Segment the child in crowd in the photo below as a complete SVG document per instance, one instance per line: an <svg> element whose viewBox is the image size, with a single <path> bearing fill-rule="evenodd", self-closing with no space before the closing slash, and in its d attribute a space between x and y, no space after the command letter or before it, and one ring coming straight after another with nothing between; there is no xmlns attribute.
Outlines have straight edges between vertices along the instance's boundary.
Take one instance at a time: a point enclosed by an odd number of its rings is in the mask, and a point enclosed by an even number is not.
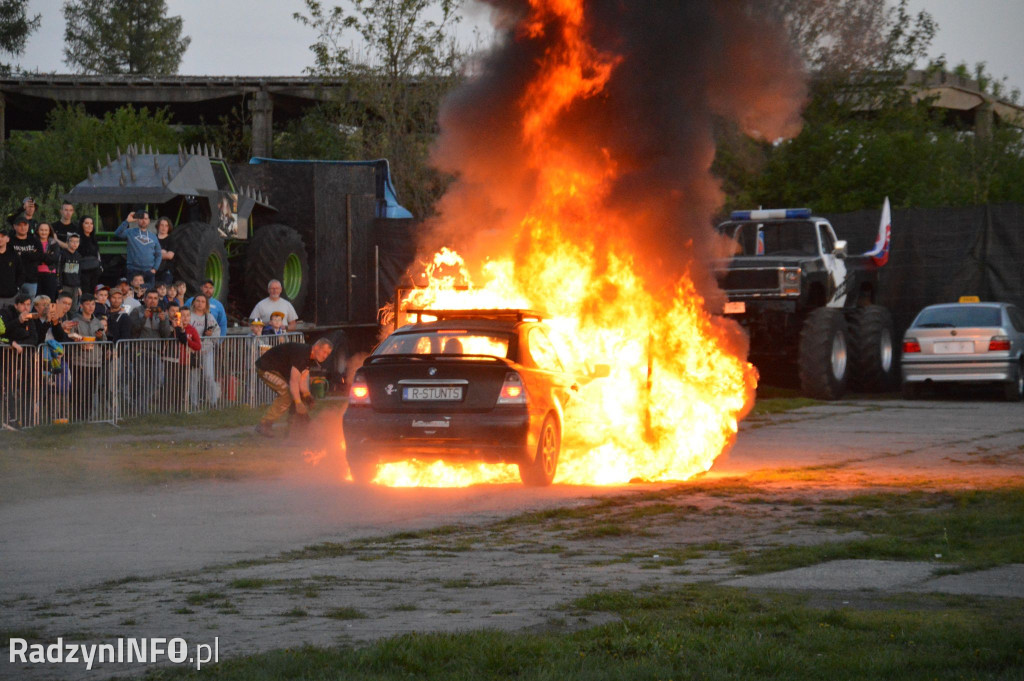
<svg viewBox="0 0 1024 681"><path fill-rule="evenodd" d="M110 291L109 287L101 284L97 284L93 292L96 304L94 314L97 318L106 319L109 308L109 295Z"/></svg>
<svg viewBox="0 0 1024 681"><path fill-rule="evenodd" d="M169 291L169 293L175 297L180 307L184 309L186 307L185 303L187 291L187 284L183 281L179 280L174 283Z"/></svg>
<svg viewBox="0 0 1024 681"><path fill-rule="evenodd" d="M270 325L263 330L263 335L279 335L285 333L286 331L284 324L285 320L285 314L282 312L272 312L270 319Z"/></svg>
<svg viewBox="0 0 1024 681"><path fill-rule="evenodd" d="M167 311L171 303L179 306L176 296L176 290L172 292L170 288L165 284L158 281L155 287L159 297L159 301L158 305L161 310Z"/></svg>
<svg viewBox="0 0 1024 681"><path fill-rule="evenodd" d="M81 286L81 268L82 256L78 251L80 243L80 235L71 231L66 237L66 247L60 255L58 269L58 278L61 289L72 293L72 301L71 314L78 314L78 302L82 293Z"/></svg>

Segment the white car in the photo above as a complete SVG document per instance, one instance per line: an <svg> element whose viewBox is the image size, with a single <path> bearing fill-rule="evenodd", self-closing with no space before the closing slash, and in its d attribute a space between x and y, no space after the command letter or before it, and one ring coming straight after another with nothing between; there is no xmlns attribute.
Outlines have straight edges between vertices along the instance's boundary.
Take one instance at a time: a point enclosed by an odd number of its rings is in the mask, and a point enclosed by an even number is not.
<svg viewBox="0 0 1024 681"><path fill-rule="evenodd" d="M933 305L923 308L904 335L902 361L902 387L904 398L913 399L924 389L940 383L1000 384L1008 401L1020 401L1024 396L1024 311L1009 303L983 302L968 302Z"/></svg>

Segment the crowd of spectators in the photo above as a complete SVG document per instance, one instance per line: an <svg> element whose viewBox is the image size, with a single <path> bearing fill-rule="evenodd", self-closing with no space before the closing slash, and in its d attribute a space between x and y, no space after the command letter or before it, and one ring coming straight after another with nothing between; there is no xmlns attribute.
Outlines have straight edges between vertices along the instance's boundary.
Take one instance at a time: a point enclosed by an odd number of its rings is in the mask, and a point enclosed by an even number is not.
<svg viewBox="0 0 1024 681"><path fill-rule="evenodd" d="M2 376L2 402L6 405L17 391L10 369L25 348L38 347L55 372L61 371L71 403L88 404L100 390L111 391L104 377L112 355L109 343L131 339L165 341L135 344L122 382L126 399L144 405L169 392L188 398L190 405L217 405L223 391L215 371L215 358L229 324L224 306L214 295L215 283L208 279L192 297L186 298L188 286L174 277L174 254L170 247L171 220L160 218L151 229L149 212L137 208L114 233L127 241L125 276L110 288L99 281L103 271L94 217L87 216L75 222L73 204L63 203L57 222L42 221L31 198L24 199L21 212L9 220L11 229L0 228L0 369ZM282 283L271 281L265 298L252 309L249 331L252 336L276 335L294 329L298 316L290 303L282 297ZM9 418L21 421L18 409L6 409ZM66 352L62 344L74 343Z"/></svg>

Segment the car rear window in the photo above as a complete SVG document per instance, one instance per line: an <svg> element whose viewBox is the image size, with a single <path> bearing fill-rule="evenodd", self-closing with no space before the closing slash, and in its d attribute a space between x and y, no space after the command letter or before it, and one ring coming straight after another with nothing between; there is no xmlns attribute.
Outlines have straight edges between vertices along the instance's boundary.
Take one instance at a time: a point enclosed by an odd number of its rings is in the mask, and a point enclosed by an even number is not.
<svg viewBox="0 0 1024 681"><path fill-rule="evenodd" d="M399 354L440 354L463 355L486 355L507 358L511 337L503 334L493 334L462 330L439 330L416 333L396 333L384 340L376 355Z"/></svg>
<svg viewBox="0 0 1024 681"><path fill-rule="evenodd" d="M1001 327L1001 312L1000 308L985 306L963 306L956 306L929 308L922 311L914 323L914 327Z"/></svg>

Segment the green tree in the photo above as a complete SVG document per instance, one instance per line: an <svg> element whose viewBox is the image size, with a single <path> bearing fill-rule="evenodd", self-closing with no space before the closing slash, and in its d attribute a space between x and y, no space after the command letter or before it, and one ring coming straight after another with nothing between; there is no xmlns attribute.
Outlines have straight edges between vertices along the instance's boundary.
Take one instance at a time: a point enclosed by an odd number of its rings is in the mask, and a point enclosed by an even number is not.
<svg viewBox="0 0 1024 681"><path fill-rule="evenodd" d="M854 26L875 26L863 40L874 47L851 60L858 65L830 64L835 54L829 47L838 38L808 29L795 42L806 41L801 52L814 69L802 132L795 139L763 145L727 129L720 134L715 168L728 195L728 207L811 205L821 212L838 212L877 207L887 195L895 206L967 205L998 201L1024 201L1024 143L1019 129L995 119L991 134L980 134L937 107L907 78L914 65L924 59L937 27L928 13L910 14L905 0L885 11L882 23L853 16ZM831 3L819 3L808 0L774 0L790 9L805 9L815 21L837 8ZM995 97L1007 97L1005 84L988 76L981 67L972 74L981 89ZM820 24L843 35L855 35L831 24ZM956 68L964 77L970 74L964 65ZM935 71L946 67L940 61L929 68ZM851 0L838 5L857 5L860 0ZM873 0L863 0L861 7L871 7Z"/></svg>
<svg viewBox="0 0 1024 681"><path fill-rule="evenodd" d="M285 131L285 144L292 144L292 151L311 151L316 154L349 153L357 158L387 158L391 164L400 199L414 214L423 217L432 214L434 204L447 186L447 179L428 165L429 149L436 132L441 99L461 80L463 56L454 39L459 0L353 0L351 12L338 6L328 9L316 0L306 0L307 14L295 13L296 20L316 30L317 40L311 47L315 59L311 74L346 81L349 91L346 96L308 115L304 122ZM358 53L350 46L352 36L358 37L363 47ZM316 134L324 134L327 139L314 143Z"/></svg>
<svg viewBox="0 0 1024 681"><path fill-rule="evenodd" d="M15 58L24 52L26 41L29 35L38 28L40 21L40 14L30 18L27 13L28 0L0 0L0 52ZM0 73L6 74L11 72L11 65L0 61Z"/></svg>
<svg viewBox="0 0 1024 681"><path fill-rule="evenodd" d="M114 157L118 148L124 150L131 144L151 146L159 152L168 153L176 152L179 137L166 110L162 109L152 112L145 108L122 107L99 118L87 114L82 105L57 107L49 114L45 131L13 131L7 143L5 159L0 169L0 196L15 197L45 195L54 184L63 189L69 189L85 179L101 165L106 165L108 156Z"/></svg>
<svg viewBox="0 0 1024 681"><path fill-rule="evenodd" d="M166 0L66 0L63 10L66 23L64 56L65 64L81 73L112 74L116 73L165 75L177 73L182 57L190 42L189 36L182 37L182 20L180 16L168 17Z"/></svg>
<svg viewBox="0 0 1024 681"><path fill-rule="evenodd" d="M274 154L280 158L323 159L352 159L359 158L363 146L360 131L353 127L341 124L342 114L335 104L326 104L312 108L301 118L288 122L282 131L274 136Z"/></svg>
<svg viewBox="0 0 1024 681"><path fill-rule="evenodd" d="M190 147L194 144L201 146L206 145L219 151L227 161L235 163L246 163L251 156L252 140L251 116L248 110L246 99L238 106L233 106L228 114L218 116L216 122L210 122L201 116L199 125L185 127L182 132L182 142L185 147Z"/></svg>

